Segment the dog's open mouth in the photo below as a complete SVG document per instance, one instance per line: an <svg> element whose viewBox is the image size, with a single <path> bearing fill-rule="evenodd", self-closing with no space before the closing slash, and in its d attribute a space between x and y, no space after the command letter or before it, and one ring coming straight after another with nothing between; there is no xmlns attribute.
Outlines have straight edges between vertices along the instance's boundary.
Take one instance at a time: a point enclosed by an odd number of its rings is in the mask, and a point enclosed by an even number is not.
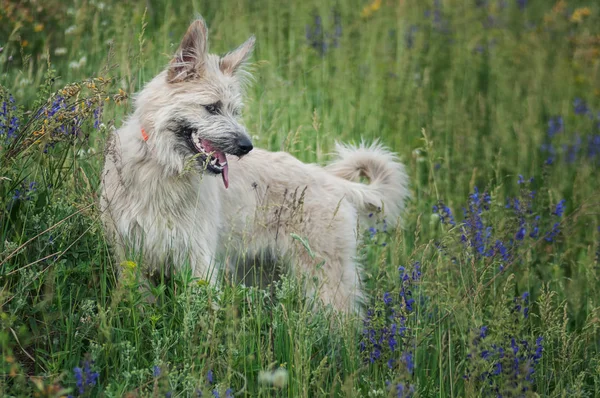
<svg viewBox="0 0 600 398"><path fill-rule="evenodd" d="M194 148L200 155L199 160L206 169L207 170L215 174L221 174L226 189L229 185L228 172L228 167L227 158L225 153L216 149L211 142L205 139L201 139L199 135L195 132L190 135L191 142Z"/></svg>

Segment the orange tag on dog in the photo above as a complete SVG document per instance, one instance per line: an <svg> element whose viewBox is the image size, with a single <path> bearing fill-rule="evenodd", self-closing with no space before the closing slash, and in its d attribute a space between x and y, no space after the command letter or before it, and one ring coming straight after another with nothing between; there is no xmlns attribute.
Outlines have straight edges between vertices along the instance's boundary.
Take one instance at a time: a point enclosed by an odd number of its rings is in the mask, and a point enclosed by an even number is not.
<svg viewBox="0 0 600 398"><path fill-rule="evenodd" d="M149 137L144 129L142 127L141 131L142 137L144 141L147 141Z"/></svg>

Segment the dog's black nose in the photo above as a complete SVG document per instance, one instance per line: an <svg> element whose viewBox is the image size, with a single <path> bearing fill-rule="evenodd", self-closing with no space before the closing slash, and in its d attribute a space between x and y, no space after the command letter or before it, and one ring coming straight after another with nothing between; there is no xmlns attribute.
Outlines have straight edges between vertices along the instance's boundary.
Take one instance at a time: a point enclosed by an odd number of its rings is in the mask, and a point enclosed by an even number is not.
<svg viewBox="0 0 600 398"><path fill-rule="evenodd" d="M244 155L250 152L253 148L252 142L247 138L246 137L242 137L237 140L238 149L239 148L240 155Z"/></svg>

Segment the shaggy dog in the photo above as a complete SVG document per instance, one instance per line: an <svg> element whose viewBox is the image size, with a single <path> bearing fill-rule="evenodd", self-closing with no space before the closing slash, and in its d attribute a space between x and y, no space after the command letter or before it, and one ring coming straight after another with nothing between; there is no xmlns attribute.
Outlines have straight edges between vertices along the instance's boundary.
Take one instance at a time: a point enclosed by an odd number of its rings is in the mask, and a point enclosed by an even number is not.
<svg viewBox="0 0 600 398"><path fill-rule="evenodd" d="M207 28L203 20L197 19L191 24L169 66L145 86L135 99L134 112L109 140L103 174L101 207L104 226L119 261L140 256L147 274L159 270L164 263L178 268L189 263L195 276L215 284L217 275L212 266L225 262L234 272L239 263L262 256L271 260L291 259L293 273L318 283L308 288L324 302L343 312L356 310L362 296L356 253L361 231L368 223L370 213L384 212L389 225L393 226L398 220L408 194L406 173L394 155L378 144L356 147L337 145L337 159L324 168L317 165L303 163L287 153L254 149L247 131L240 121L245 64L256 42L253 36L235 50L223 56L207 53ZM359 182L360 177L367 177L369 185Z"/></svg>

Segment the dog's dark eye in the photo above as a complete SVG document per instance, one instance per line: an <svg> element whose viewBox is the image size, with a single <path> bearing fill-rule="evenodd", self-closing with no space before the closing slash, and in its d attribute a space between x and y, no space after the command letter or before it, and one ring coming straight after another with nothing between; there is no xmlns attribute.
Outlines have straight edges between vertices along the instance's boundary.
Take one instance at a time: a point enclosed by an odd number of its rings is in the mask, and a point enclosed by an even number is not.
<svg viewBox="0 0 600 398"><path fill-rule="evenodd" d="M215 115L219 113L220 111L220 102L217 102L217 103L206 105L204 106L207 111L208 112L213 115Z"/></svg>

